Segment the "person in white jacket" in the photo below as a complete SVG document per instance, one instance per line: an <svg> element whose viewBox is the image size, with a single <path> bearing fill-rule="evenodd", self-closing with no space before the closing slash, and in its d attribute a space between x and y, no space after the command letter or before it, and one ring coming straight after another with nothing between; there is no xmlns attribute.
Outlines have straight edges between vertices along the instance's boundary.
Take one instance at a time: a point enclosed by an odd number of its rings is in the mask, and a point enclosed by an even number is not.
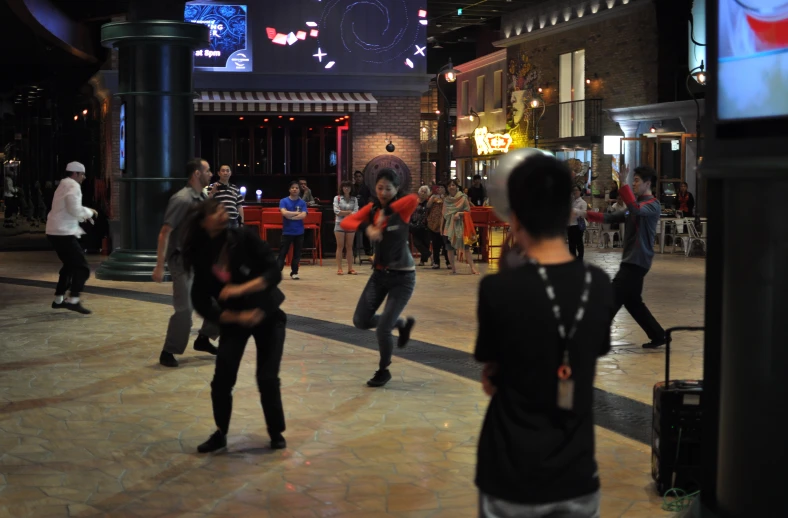
<svg viewBox="0 0 788 518"><path fill-rule="evenodd" d="M96 210L82 206L82 198L81 185L85 178L85 166L78 162L70 162L66 167L65 177L61 181L54 194L51 210L47 218L46 235L64 266L60 270L52 309L67 309L83 314L91 314L90 310L84 308L80 302L80 294L90 274L90 268L78 239L85 233L79 224L85 221L92 223L97 214ZM65 297L66 291L70 291L70 297Z"/></svg>

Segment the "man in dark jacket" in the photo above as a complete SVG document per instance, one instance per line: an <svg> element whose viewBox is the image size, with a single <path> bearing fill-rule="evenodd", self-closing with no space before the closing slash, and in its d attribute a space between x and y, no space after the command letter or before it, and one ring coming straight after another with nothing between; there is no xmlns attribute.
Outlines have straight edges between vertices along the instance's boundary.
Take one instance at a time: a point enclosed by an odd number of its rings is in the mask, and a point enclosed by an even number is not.
<svg viewBox="0 0 788 518"><path fill-rule="evenodd" d="M575 211L592 222L607 223L625 223L625 235L622 262L618 273L613 281L615 300L614 315L623 305L649 337L650 342L643 344L643 348L656 348L665 344L665 331L643 302L642 295L644 279L652 264L656 232L661 212L660 202L653 196L651 188L657 174L651 167L642 166L635 169L631 187L627 184L620 189L619 194L626 205L628 210L605 214L597 212Z"/></svg>

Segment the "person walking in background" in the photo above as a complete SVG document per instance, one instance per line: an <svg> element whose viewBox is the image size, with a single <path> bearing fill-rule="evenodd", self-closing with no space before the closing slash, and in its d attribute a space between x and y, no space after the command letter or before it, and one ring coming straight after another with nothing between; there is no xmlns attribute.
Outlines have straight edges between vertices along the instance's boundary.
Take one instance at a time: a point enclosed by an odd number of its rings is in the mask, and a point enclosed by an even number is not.
<svg viewBox="0 0 788 518"><path fill-rule="evenodd" d="M333 210L336 216L334 231L337 244L336 255L338 269L336 274L343 275L342 264L342 253L344 249L348 266L348 274L353 275L357 274L353 267L354 256L353 253L353 244L355 237L355 232L348 232L341 228L341 221L346 217L358 211L358 199L352 195L353 184L348 181L343 181L340 186L340 193L334 198L333 205Z"/></svg>
<svg viewBox="0 0 788 518"><path fill-rule="evenodd" d="M645 277L652 265L656 231L661 212L660 202L653 196L651 188L657 173L650 167L642 166L635 169L631 188L628 183L619 190L619 194L626 205L628 210L605 214L594 212L576 211L578 215L585 217L590 221L602 223L625 223L623 251L621 266L613 281L615 300L613 311L615 315L623 305L649 337L650 342L643 344L643 348L656 348L665 344L665 331L643 302L642 293ZM628 168L624 167L624 174L628 174Z"/></svg>
<svg viewBox="0 0 788 518"><path fill-rule="evenodd" d="M442 234L443 218L443 209L446 190L444 184L438 184L435 189L435 193L431 195L426 204L427 210L427 226L430 233L430 237L432 245L432 269L440 269L440 259L442 251L448 269L452 268Z"/></svg>
<svg viewBox="0 0 788 518"><path fill-rule="evenodd" d="M508 196L511 209L511 230L516 244L507 255L516 251L523 255L496 274L487 276L480 282L477 313L478 329L474 357L483 364L482 387L491 398L479 437L475 483L479 491L479 514L481 518L549 517L600 518L600 486L594 445L593 387L597 358L609 352L613 296L609 277L602 270L577 260L566 248L565 233L571 211L572 182L568 168L551 156L534 156L515 168L508 181Z"/></svg>
<svg viewBox="0 0 788 518"><path fill-rule="evenodd" d="M427 226L427 216L428 212L427 205L430 195L430 188L423 184L418 190L419 203L411 217L410 225L410 229L414 244L420 255L420 261L419 266L425 266L430 256L430 232Z"/></svg>
<svg viewBox="0 0 788 518"><path fill-rule="evenodd" d="M457 255L460 251L464 251L465 257L473 275L479 275L479 271L475 269L471 249L464 241L464 213L471 211L468 197L461 191L457 180L451 180L448 188L449 192L443 203L443 224L442 233L453 275L456 274L456 263Z"/></svg>
<svg viewBox="0 0 788 518"><path fill-rule="evenodd" d="M408 242L410 218L418 203L418 196L411 194L398 199L399 179L395 171L384 167L377 175L376 188L377 199L354 214L345 218L340 225L344 230L365 232L374 244L374 255L373 272L360 297L353 318L354 327L362 329L376 328L376 332L380 354L379 369L366 384L371 387L383 387L392 377L389 371L394 346L393 329L399 329L397 346L403 348L408 343L415 320L411 316L404 320L399 317L412 296L416 281L415 266ZM375 314L385 299L386 303L382 314Z"/></svg>
<svg viewBox="0 0 788 518"><path fill-rule="evenodd" d="M243 198L238 187L229 182L232 173L229 165L221 165L219 172L219 181L213 184L209 193L210 197L219 200L223 205L228 215L228 224L229 228L237 228L243 224Z"/></svg>
<svg viewBox="0 0 788 518"><path fill-rule="evenodd" d="M304 239L304 221L308 212L307 203L300 196L301 191L298 181L292 181L289 185L289 196L282 199L279 205L283 220L282 238L280 244L278 260L280 271L284 269L287 255L291 245L293 249L290 278L294 280L299 280L299 267Z"/></svg>
<svg viewBox="0 0 788 518"><path fill-rule="evenodd" d="M63 266L60 270L54 300L51 307L55 309L66 309L83 314L91 314L91 311L83 307L80 301L80 295L90 275L90 268L81 245L78 240L85 232L79 225L86 220L92 224L97 215L96 210L82 206L82 196L81 185L85 178L86 172L84 165L78 162L71 162L66 165L65 175L54 194L52 209L47 218L46 229L47 238L55 250ZM71 296L65 298L67 290Z"/></svg>
<svg viewBox="0 0 788 518"><path fill-rule="evenodd" d="M682 212L684 217L693 217L694 215L695 202L694 197L688 190L688 184L685 182L681 182L680 190L677 195L678 210Z"/></svg>
<svg viewBox="0 0 788 518"><path fill-rule="evenodd" d="M164 221L158 237L157 262L152 274L153 281L160 283L164 280L164 265L166 261L172 279L174 312L169 321L165 340L159 361L162 366L173 368L179 366L175 355L182 355L186 349L191 331L193 309L190 296L193 279L192 274L186 270L183 262L182 243L185 231L188 224L187 216L191 208L204 199L203 190L209 185L212 174L208 162L199 158L194 158L186 164L185 173L189 183L170 198L164 217ZM219 336L219 329L215 322L204 319L197 338L193 345L194 350L217 355L217 348L209 341Z"/></svg>
<svg viewBox="0 0 788 518"><path fill-rule="evenodd" d="M581 190L579 186L575 185L572 189L572 208L574 209L571 213L569 220L569 225L567 229L569 253L582 261L584 257L584 251L583 234L585 230L585 222L582 217L578 216L576 211L587 211L588 205L581 196Z"/></svg>
<svg viewBox="0 0 788 518"><path fill-rule="evenodd" d="M226 447L233 404L233 391L248 338L254 337L257 351L256 360L256 378L272 450L285 448L285 418L282 404L279 374L286 332L286 315L280 308L285 297L278 287L281 276L275 257L269 246L253 230L242 228L228 229L229 217L222 204L214 199L197 204L190 218L184 242L184 267L194 278L191 297L195 309L207 321L219 322L221 333L220 342L211 389L211 396L214 418L217 429L205 442L198 446L198 453L210 453Z"/></svg>

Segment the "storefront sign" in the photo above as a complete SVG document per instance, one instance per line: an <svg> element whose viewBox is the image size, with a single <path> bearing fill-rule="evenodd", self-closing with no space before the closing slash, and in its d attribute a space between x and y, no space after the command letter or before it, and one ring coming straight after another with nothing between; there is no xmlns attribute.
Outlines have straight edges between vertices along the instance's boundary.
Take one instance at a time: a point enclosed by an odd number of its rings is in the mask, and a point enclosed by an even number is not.
<svg viewBox="0 0 788 518"><path fill-rule="evenodd" d="M492 154L497 152L502 153L507 153L512 142L512 138L509 133L502 134L498 133L489 133L486 126L475 129L474 136L478 155Z"/></svg>
<svg viewBox="0 0 788 518"><path fill-rule="evenodd" d="M210 42L208 47L196 50L194 54L195 58L194 64L195 68L212 71L239 72L251 72L253 68L252 63L252 51L248 28L247 5L225 5L194 2L186 4L184 16L186 21L208 26Z"/></svg>

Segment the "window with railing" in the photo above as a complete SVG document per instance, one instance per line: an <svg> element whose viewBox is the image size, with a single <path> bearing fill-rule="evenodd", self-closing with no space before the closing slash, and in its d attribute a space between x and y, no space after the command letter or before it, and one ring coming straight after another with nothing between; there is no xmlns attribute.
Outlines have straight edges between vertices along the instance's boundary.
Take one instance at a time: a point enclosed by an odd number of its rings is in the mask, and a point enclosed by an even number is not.
<svg viewBox="0 0 788 518"><path fill-rule="evenodd" d="M585 101L585 79L585 50L582 49L568 53L559 56L559 138L585 136Z"/></svg>

